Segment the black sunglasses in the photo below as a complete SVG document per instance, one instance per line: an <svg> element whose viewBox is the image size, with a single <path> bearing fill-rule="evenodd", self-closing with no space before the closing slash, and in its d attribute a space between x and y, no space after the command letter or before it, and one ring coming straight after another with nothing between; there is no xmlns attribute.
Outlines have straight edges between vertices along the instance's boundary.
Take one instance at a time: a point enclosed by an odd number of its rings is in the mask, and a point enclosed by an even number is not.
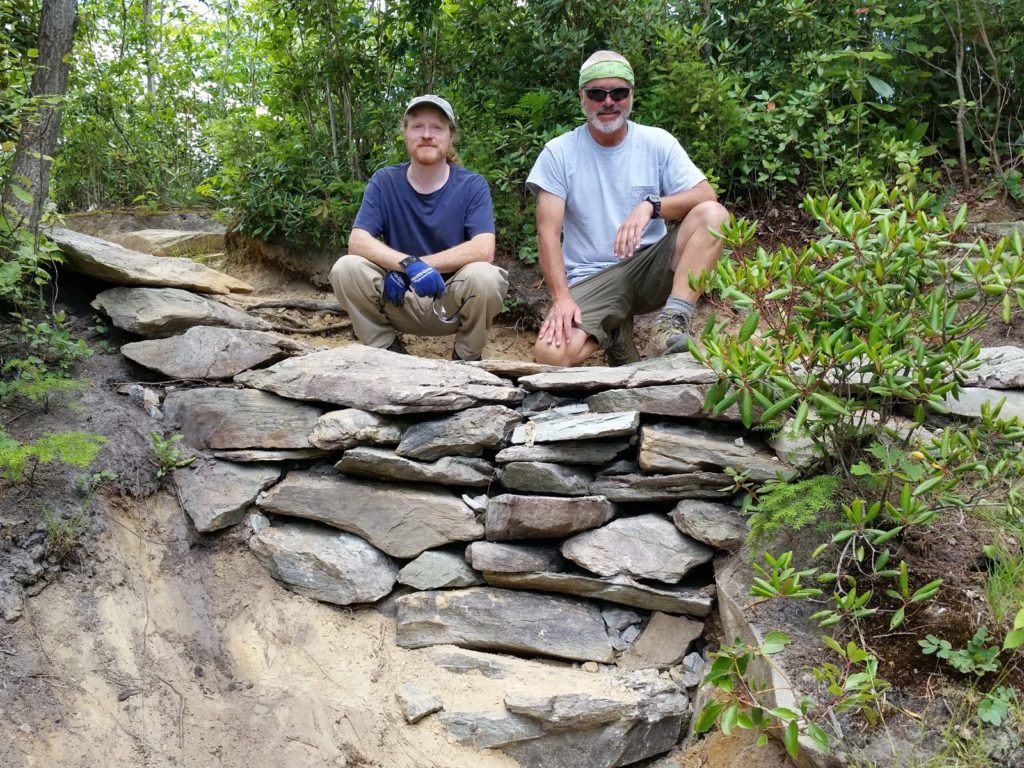
<svg viewBox="0 0 1024 768"><path fill-rule="evenodd" d="M631 92L631 87L618 87L610 89L596 88L587 88L583 90L588 99L596 103L604 102L606 98L610 95L614 102L620 102L628 98Z"/></svg>

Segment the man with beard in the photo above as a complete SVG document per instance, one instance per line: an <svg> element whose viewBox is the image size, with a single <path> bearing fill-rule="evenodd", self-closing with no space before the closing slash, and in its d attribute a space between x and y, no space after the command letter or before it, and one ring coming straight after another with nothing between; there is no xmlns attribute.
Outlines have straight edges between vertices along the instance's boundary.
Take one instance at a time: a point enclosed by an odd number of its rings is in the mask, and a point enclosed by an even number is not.
<svg viewBox="0 0 1024 768"><path fill-rule="evenodd" d="M612 51L598 51L585 61L580 70L578 94L587 123L548 142L525 183L535 195L539 261L553 304L541 327L534 351L537 362L567 366L576 365L601 348L610 365L621 365L641 359L632 339L633 315L658 311L647 349L647 357L688 350L690 317L700 294L689 286L690 276L713 269L722 251L722 242L711 233L730 217L706 179L672 135L662 129L636 124L628 119L632 107L634 75L628 60Z"/></svg>
<svg viewBox="0 0 1024 768"><path fill-rule="evenodd" d="M377 170L368 183L349 240L349 254L336 261L329 277L338 301L351 318L355 336L365 345L405 353L399 332L430 336L455 335L452 360L480 360L492 319L501 311L508 284L505 270L494 266L495 228L489 187L483 177L462 167L452 146L455 136L454 112L448 101L434 94L413 97L406 109L401 129L410 161Z"/></svg>

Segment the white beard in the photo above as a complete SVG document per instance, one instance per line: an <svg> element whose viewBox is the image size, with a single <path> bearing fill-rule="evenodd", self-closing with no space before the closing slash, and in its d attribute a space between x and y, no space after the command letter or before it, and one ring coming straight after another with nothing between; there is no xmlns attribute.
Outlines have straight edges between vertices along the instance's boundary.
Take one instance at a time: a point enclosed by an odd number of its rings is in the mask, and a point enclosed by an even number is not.
<svg viewBox="0 0 1024 768"><path fill-rule="evenodd" d="M592 112L587 112L587 119L589 124L598 131L605 134L611 134L616 132L628 121L629 110L620 110L616 120L610 123L604 122L598 119L599 110Z"/></svg>

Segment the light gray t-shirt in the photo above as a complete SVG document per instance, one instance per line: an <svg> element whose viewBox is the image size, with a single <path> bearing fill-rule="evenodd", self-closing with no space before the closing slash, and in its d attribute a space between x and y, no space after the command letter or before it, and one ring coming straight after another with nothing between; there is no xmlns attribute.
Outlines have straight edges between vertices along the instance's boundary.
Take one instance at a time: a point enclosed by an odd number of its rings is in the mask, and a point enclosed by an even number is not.
<svg viewBox="0 0 1024 768"><path fill-rule="evenodd" d="M585 277L618 262L613 252L614 239L619 226L640 201L652 194L665 196L688 190L705 179L675 138L664 129L636 124L630 121L625 141L613 147L603 147L594 140L585 124L548 142L531 170L526 184L534 195L542 189L563 199L566 205L563 227L563 257L570 286ZM641 247L654 243L666 234L666 226L662 219L650 221L643 233Z"/></svg>

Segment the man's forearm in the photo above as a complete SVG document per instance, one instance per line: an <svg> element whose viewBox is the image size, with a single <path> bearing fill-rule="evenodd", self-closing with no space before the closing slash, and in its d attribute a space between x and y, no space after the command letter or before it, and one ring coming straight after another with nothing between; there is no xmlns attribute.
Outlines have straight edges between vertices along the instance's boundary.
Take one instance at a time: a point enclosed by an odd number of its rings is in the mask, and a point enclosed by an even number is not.
<svg viewBox="0 0 1024 768"><path fill-rule="evenodd" d="M493 262L495 241L493 233L484 233L449 249L421 257L423 261L441 273L448 273L456 271L467 264L480 261ZM374 237L364 230L354 229L350 235L348 252L362 257L387 270L403 271L400 262L410 255L392 248Z"/></svg>
<svg viewBox="0 0 1024 768"><path fill-rule="evenodd" d="M381 241L371 236L369 232L359 229L353 229L349 239L348 248L348 253L360 256L372 262L383 269L397 271L403 271L400 265L401 260L409 255L390 247Z"/></svg>
<svg viewBox="0 0 1024 768"><path fill-rule="evenodd" d="M717 201L717 195L709 182L702 181L691 189L661 198L661 212L660 217L665 220L681 220L697 205L706 201Z"/></svg>
<svg viewBox="0 0 1024 768"><path fill-rule="evenodd" d="M542 236L538 241L538 262L547 288L553 302L569 295L569 287L560 245L547 243Z"/></svg>

